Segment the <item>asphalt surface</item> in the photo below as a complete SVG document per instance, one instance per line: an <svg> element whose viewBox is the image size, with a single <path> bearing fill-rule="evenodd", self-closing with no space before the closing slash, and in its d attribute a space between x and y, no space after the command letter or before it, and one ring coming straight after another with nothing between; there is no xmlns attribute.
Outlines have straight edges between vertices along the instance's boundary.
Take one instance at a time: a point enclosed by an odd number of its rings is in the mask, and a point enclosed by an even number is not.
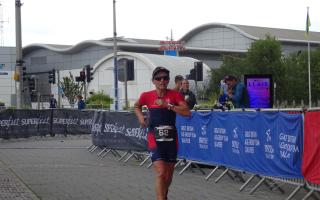
<svg viewBox="0 0 320 200"><path fill-rule="evenodd" d="M87 147L91 145L91 141L90 136L57 136L54 137L0 140L0 200L36 200L40 199L47 200L150 200L155 199L154 178L153 168L140 167L140 161L131 158L126 164L122 161L118 161L118 157L109 154L104 157L98 156L99 151L97 150L92 153L88 151ZM239 189L243 183L238 179L232 180L229 176L225 176L217 183L213 182L223 171L219 170L206 182L205 176L196 169L187 171L180 176L179 173L183 166L176 167L173 183L170 188L169 199L174 200L267 200L284 200L294 188L292 185L280 185L286 192L282 193L277 190L269 190L264 184L252 195L248 192L258 180L255 180L247 186L241 193ZM307 192L302 190L292 199L301 199ZM207 168L202 168L205 172L209 173L211 169ZM246 180L249 175L242 175Z"/></svg>

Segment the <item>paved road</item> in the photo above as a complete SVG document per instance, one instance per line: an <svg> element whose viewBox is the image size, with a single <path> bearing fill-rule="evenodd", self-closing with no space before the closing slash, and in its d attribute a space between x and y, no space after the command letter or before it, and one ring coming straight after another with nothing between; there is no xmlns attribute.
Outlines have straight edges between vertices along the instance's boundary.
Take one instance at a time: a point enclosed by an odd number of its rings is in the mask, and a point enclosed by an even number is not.
<svg viewBox="0 0 320 200"><path fill-rule="evenodd" d="M139 163L135 160L130 160L128 163L118 162L116 158L110 154L103 158L97 156L98 151L91 153L87 151L86 147L91 145L91 139L87 136L74 136L65 138L61 136L56 137L2 140L0 138L0 200L35 200L39 199L48 200L139 200L150 200L155 199L154 193L154 177L153 168L139 167ZM170 192L169 199L174 200L265 200L284 200L293 187L289 186L285 186L286 193L282 194L277 191L270 191L264 186L252 195L249 194L250 185L245 191L239 192L242 182L233 180L226 176L218 183L214 183L214 179L219 175L215 175L209 181L205 181L204 177L200 172L188 170L182 176L176 171ZM303 191L297 195L297 199L304 195Z"/></svg>

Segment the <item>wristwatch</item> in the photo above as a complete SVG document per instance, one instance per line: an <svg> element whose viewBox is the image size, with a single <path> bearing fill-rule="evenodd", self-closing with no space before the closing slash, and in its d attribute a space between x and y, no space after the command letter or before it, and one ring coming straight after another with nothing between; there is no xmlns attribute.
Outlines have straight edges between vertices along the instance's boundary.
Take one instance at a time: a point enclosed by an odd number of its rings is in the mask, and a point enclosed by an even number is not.
<svg viewBox="0 0 320 200"><path fill-rule="evenodd" d="M171 110L172 110L172 109L175 105L168 103L168 109Z"/></svg>

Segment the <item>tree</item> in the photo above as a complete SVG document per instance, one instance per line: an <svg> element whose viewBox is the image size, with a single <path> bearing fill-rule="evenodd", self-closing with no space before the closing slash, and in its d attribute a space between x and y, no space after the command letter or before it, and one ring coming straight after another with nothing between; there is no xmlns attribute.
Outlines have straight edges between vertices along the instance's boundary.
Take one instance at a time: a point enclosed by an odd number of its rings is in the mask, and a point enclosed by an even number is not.
<svg viewBox="0 0 320 200"><path fill-rule="evenodd" d="M98 92L97 94L94 94L89 97L86 102L87 106L87 108L99 108L108 109L110 108L110 104L113 103L113 99L108 95L107 95L102 92Z"/></svg>
<svg viewBox="0 0 320 200"><path fill-rule="evenodd" d="M311 52L311 83L312 95L312 99L313 101L318 100L320 99L320 62L320 48L319 48L315 51Z"/></svg>
<svg viewBox="0 0 320 200"><path fill-rule="evenodd" d="M206 92L206 96L211 96L218 97L218 95L220 91L220 82L224 77L225 75L230 74L231 74L237 77L241 77L241 75L245 74L247 70L247 65L245 57L241 55L225 55L227 56L223 56L223 62L220 68L214 69L211 70L210 79Z"/></svg>
<svg viewBox="0 0 320 200"><path fill-rule="evenodd" d="M63 81L61 82L60 83L65 96L66 96L70 105L74 105L75 101L76 94L77 95L81 95L83 92L84 87L84 83L82 82L75 82L73 75L69 71L69 77L63 77Z"/></svg>
<svg viewBox="0 0 320 200"><path fill-rule="evenodd" d="M265 40L259 40L251 44L251 46L248 50L247 56L246 58L250 66L248 69L247 73L260 74L264 73L273 74L275 75L279 72L279 68L281 67L281 60L282 54L281 47L281 43L274 38L267 34Z"/></svg>
<svg viewBox="0 0 320 200"><path fill-rule="evenodd" d="M306 68L307 70L307 56L306 52L303 52L298 54L297 53L293 53L283 59L283 63L284 69L283 78L282 80L283 84L279 86L277 86L277 99L280 100L299 101L303 99L306 103L308 99L308 89L304 89L309 87L308 86L308 74Z"/></svg>
<svg viewBox="0 0 320 200"><path fill-rule="evenodd" d="M207 92L208 95L213 92L214 94L218 95L219 91L220 82L226 74L231 74L235 76L240 79L246 74L272 74L275 82L277 82L277 85L283 85L283 77L284 69L282 65L281 44L273 37L266 35L266 38L263 40L259 40L251 44L251 45L248 51L245 55L236 55L238 54L223 56L223 63L220 68L211 70L210 83Z"/></svg>
<svg viewBox="0 0 320 200"><path fill-rule="evenodd" d="M309 91L308 68L308 55L307 51L298 51L300 52L290 54L289 56L283 59L284 73L283 82L284 84L279 89L279 93L278 98L281 100L293 100L297 101L304 100L304 102L309 102ZM320 97L320 84L318 80L320 79L320 50L319 48L315 51L311 51L310 54L311 60L310 64L311 76L311 87L312 101L318 100Z"/></svg>
<svg viewBox="0 0 320 200"><path fill-rule="evenodd" d="M300 51L294 52L287 56L286 57L281 54L281 44L273 37L267 35L264 40L259 40L251 44L250 47L245 55L228 55L223 57L223 63L220 68L211 70L210 83L206 94L209 96L217 96L219 93L220 80L227 74L232 74L239 78L240 78L245 74L271 74L276 85L276 99L281 101L286 100L290 102L294 100L299 103L302 99L306 104L309 100L308 59L308 55L307 51ZM320 47L316 50L310 52L311 62L310 66L311 74L311 87L312 101L314 102L320 99L320 82L318 81L320 78Z"/></svg>

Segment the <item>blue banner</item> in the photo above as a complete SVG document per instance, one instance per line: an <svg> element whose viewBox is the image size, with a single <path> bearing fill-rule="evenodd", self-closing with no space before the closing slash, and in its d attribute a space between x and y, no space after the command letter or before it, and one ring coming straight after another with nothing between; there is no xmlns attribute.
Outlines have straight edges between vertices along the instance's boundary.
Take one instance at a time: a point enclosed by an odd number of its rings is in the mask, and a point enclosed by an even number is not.
<svg viewBox="0 0 320 200"><path fill-rule="evenodd" d="M303 122L301 114L290 114L282 112L211 112L207 113L193 112L191 118L185 118L178 115L176 124L178 129L179 137L179 157L210 164L221 165L235 169L241 170L256 174L286 178L302 178L301 165L303 145Z"/></svg>

